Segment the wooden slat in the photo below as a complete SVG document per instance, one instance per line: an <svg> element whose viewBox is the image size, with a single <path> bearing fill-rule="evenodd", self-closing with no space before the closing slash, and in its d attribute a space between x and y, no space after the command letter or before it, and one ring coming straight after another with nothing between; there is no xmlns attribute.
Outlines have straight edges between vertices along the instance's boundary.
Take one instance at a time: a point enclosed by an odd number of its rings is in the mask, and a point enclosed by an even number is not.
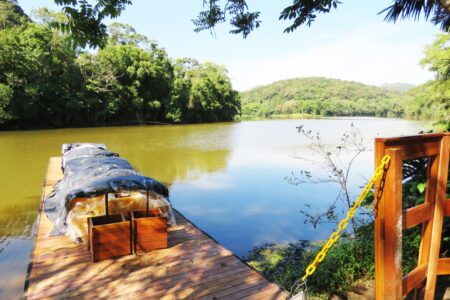
<svg viewBox="0 0 450 300"><path fill-rule="evenodd" d="M415 288L422 282L425 280L426 276L427 269L427 265L424 265L417 267L414 269L403 278L402 283L402 292L404 298L410 291L411 291Z"/></svg>
<svg viewBox="0 0 450 300"><path fill-rule="evenodd" d="M436 192L436 187L439 165L438 156L432 156L428 158L427 171L427 176L425 200L425 204L429 204L433 207L432 212L434 212L434 208ZM430 250L432 230L432 220L428 220L430 221L426 221L422 224L421 235L421 239L419 248L418 265L424 265L428 264ZM414 299L419 299L423 298L423 289L426 284L422 283L414 290Z"/></svg>
<svg viewBox="0 0 450 300"><path fill-rule="evenodd" d="M437 268L442 235L442 229L444 213L444 202L446 198L447 179L449 162L450 140L450 135L449 135L442 138L441 147L439 158L439 167L437 179L436 194L436 199L433 220L433 224L429 258L427 274L427 282L425 288L424 300L430 300L434 299L436 283Z"/></svg>
<svg viewBox="0 0 450 300"><path fill-rule="evenodd" d="M409 209L403 213L403 230L405 230L412 227L429 220L431 219L433 212L433 205L429 203L426 203L413 207Z"/></svg>
<svg viewBox="0 0 450 300"><path fill-rule="evenodd" d="M445 216L450 216L450 199L447 199L444 203L444 212Z"/></svg>
<svg viewBox="0 0 450 300"><path fill-rule="evenodd" d="M441 258L438 260L437 275L450 275L450 258Z"/></svg>
<svg viewBox="0 0 450 300"><path fill-rule="evenodd" d="M31 264L27 280L28 288L26 292L26 299L103 299L122 298L149 299L216 298L220 297L231 298L231 295L256 299L287 299L287 293L277 285L268 281L257 272L244 263L231 252L213 240L175 210L175 215L178 226L168 228L168 248L136 255L130 255L115 259L109 259L96 263L91 263L89 252L85 244L76 245L66 236L52 237L47 236L52 229L52 224L46 217L44 212L40 210L38 226ZM60 168L60 158L51 158L49 164L43 191L43 197L51 191L51 184L58 181L62 175Z"/></svg>

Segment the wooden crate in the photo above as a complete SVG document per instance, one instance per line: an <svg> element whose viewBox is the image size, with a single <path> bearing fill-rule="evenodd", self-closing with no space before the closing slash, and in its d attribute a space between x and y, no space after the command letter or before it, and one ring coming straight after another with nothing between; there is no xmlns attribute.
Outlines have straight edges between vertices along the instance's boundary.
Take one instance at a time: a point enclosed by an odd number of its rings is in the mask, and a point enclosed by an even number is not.
<svg viewBox="0 0 450 300"><path fill-rule="evenodd" d="M167 218L159 216L158 210L150 210L150 213L146 213L146 211L132 211L130 215L131 215L131 219L133 228L133 242L134 252L145 252L157 249L167 248Z"/></svg>
<svg viewBox="0 0 450 300"><path fill-rule="evenodd" d="M122 214L114 214L116 215L89 217L88 220L88 235L89 245L92 261L94 262L110 258L123 256L126 255L130 255L132 251L131 226L131 222L125 218Z"/></svg>

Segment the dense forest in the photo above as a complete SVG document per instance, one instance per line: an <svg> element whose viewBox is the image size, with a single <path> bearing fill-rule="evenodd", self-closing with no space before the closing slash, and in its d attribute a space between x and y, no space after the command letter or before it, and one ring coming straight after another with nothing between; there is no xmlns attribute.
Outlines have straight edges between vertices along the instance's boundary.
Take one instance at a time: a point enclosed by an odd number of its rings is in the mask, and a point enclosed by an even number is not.
<svg viewBox="0 0 450 300"><path fill-rule="evenodd" d="M44 9L34 11L31 18L24 14L21 8L13 1L0 0L0 128L30 128L80 126L158 122L185 123L200 122L229 121L240 115L240 106L239 95L233 89L225 68L212 63L200 63L194 59L171 59L166 51L155 42L138 33L129 25L115 23L108 27L108 40L105 46L95 52L88 52L76 46L70 31L65 30L68 18L62 13L57 13Z"/></svg>
<svg viewBox="0 0 450 300"><path fill-rule="evenodd" d="M308 78L302 78L279 81L265 86L255 88L241 94L242 108L242 112L244 116L248 116L269 117L278 115L295 114L311 115L332 116L349 116L353 115L364 116L399 117L403 113L398 103L402 97L401 93L367 85L361 83L317 77L312 77Z"/></svg>

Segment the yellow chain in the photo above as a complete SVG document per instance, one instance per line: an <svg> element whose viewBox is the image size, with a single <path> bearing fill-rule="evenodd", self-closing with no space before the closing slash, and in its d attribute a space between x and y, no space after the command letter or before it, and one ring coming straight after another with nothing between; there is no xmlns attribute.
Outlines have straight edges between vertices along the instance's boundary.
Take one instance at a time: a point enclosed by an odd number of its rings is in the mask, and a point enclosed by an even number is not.
<svg viewBox="0 0 450 300"><path fill-rule="evenodd" d="M337 231L333 232L325 245L321 250L316 256L314 260L306 269L305 274L302 278L302 281L305 282L308 277L314 273L318 264L323 261L326 256L328 252L335 242L339 239L341 231L345 229L348 224L350 219L354 217L357 209L362 203L371 189L375 182L377 180L383 175L385 167L390 161L390 155L385 155L382 159L380 165L376 169L372 177L364 187L361 193L356 200L353 206L349 210L346 216L338 225Z"/></svg>

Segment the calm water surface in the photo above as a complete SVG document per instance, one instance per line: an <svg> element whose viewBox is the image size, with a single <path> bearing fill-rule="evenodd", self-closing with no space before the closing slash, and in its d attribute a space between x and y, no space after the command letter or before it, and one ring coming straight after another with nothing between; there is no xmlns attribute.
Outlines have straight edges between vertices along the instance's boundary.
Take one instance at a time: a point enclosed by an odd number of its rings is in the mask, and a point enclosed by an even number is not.
<svg viewBox="0 0 450 300"><path fill-rule="evenodd" d="M0 132L0 192L0 299L12 299L21 298L34 232L43 179L49 156L60 156L61 144L71 142L90 142L103 143L129 160L139 171L168 185L173 205L202 229L240 256L244 255L254 246L269 242L284 242L302 239L324 239L332 228L326 226L316 229L303 223L303 217L298 211L310 202L316 211L335 198L338 188L331 184L292 186L284 178L292 173L304 169L312 170L315 175L323 175L322 170L296 156L313 158L307 140L298 134L296 128L301 124L314 131L320 131L323 140L334 149L341 135L350 128L352 122L361 130L370 148L374 137L415 134L427 127L425 122L385 119L345 118L341 119L256 121L238 123L195 125L134 127L121 127L12 132ZM358 187L370 174L373 168L373 154L370 150L359 157L353 170L351 184L354 194L358 193Z"/></svg>

